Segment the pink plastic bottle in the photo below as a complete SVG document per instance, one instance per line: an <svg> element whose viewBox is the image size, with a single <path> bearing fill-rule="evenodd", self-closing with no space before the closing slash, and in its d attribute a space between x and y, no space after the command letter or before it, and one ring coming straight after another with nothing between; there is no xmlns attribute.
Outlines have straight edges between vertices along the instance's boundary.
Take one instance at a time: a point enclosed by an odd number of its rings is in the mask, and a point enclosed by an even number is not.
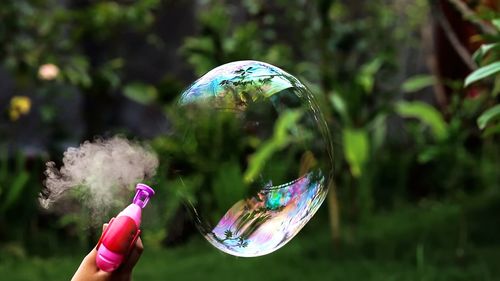
<svg viewBox="0 0 500 281"><path fill-rule="evenodd" d="M141 183L136 185L136 194L133 199L131 204L119 213L116 217L111 219L108 226L101 236L97 246L98 253L96 259L97 266L102 270L107 272L111 272L118 268L132 248L140 234L141 216L142 210L146 205L155 192L152 188Z"/></svg>

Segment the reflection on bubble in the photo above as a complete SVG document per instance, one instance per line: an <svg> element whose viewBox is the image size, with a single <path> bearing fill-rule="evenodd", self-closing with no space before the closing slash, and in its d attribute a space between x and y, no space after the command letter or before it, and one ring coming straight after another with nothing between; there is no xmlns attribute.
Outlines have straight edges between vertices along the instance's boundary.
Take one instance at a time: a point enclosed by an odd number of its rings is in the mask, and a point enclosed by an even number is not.
<svg viewBox="0 0 500 281"><path fill-rule="evenodd" d="M278 68L262 62L252 61L239 61L220 66L206 74L184 91L179 101L178 115L182 121L176 130L183 138L183 149L187 154L194 153L213 159L205 163L198 159L190 167L180 171L180 176L188 178L190 170L197 169L201 175L198 195L203 193L208 188L213 196L202 196L198 201L187 197L199 229L209 242L219 249L232 255L250 257L271 253L291 240L313 216L325 198L332 171L332 147L325 121L312 95L303 84L294 77Z"/></svg>

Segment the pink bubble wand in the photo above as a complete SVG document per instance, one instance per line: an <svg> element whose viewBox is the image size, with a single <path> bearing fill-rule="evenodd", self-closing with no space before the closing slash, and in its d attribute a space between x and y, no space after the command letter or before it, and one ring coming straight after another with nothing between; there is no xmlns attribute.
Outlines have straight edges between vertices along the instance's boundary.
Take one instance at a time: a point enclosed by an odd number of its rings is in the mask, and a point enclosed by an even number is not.
<svg viewBox="0 0 500 281"><path fill-rule="evenodd" d="M149 200L155 193L153 189L145 184L139 183L136 187L136 193L131 204L124 209L115 217L110 220L108 226L102 234L97 245L96 265L102 270L108 272L112 272L118 268L132 249L141 232L140 228L141 222L142 210L147 204Z"/></svg>

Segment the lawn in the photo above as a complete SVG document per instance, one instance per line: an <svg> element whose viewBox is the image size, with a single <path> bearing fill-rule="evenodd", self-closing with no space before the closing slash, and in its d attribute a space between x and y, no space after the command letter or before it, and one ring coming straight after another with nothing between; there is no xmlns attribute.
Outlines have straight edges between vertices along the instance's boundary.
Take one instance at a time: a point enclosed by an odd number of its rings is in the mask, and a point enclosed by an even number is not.
<svg viewBox="0 0 500 281"><path fill-rule="evenodd" d="M263 257L253 258L238 258L221 253L212 247L199 236L193 238L186 244L178 247L166 249L153 249L147 247L134 273L135 280L338 280L465 280L500 280L500 245L494 242L498 228L498 196L482 196L468 201L466 208L468 227L468 237L466 243L462 245L458 233L460 226L461 209L457 205L434 202L423 204L419 207L406 207L396 212L375 216L367 222L360 225L355 231L346 226L344 232L352 240L346 239L335 247L330 241L328 232L321 213L294 239L279 251ZM41 259L36 257L15 260L11 259L0 263L0 272L1 280L68 280L79 263L81 256L61 256Z"/></svg>

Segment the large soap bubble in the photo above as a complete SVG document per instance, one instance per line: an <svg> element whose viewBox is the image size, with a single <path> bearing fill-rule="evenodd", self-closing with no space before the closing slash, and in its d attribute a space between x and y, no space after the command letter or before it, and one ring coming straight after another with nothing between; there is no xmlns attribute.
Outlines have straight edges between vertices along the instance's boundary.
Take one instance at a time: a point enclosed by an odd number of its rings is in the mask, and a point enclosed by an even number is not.
<svg viewBox="0 0 500 281"><path fill-rule="evenodd" d="M232 255L250 257L268 254L283 246L294 237L313 216L325 198L332 175L332 145L326 123L310 91L297 79L283 70L266 63L255 61L237 61L217 67L200 78L181 94L174 120L175 134L180 140L182 157L175 169L180 180L188 186L194 187L186 197L198 227L206 239L217 248Z"/></svg>

